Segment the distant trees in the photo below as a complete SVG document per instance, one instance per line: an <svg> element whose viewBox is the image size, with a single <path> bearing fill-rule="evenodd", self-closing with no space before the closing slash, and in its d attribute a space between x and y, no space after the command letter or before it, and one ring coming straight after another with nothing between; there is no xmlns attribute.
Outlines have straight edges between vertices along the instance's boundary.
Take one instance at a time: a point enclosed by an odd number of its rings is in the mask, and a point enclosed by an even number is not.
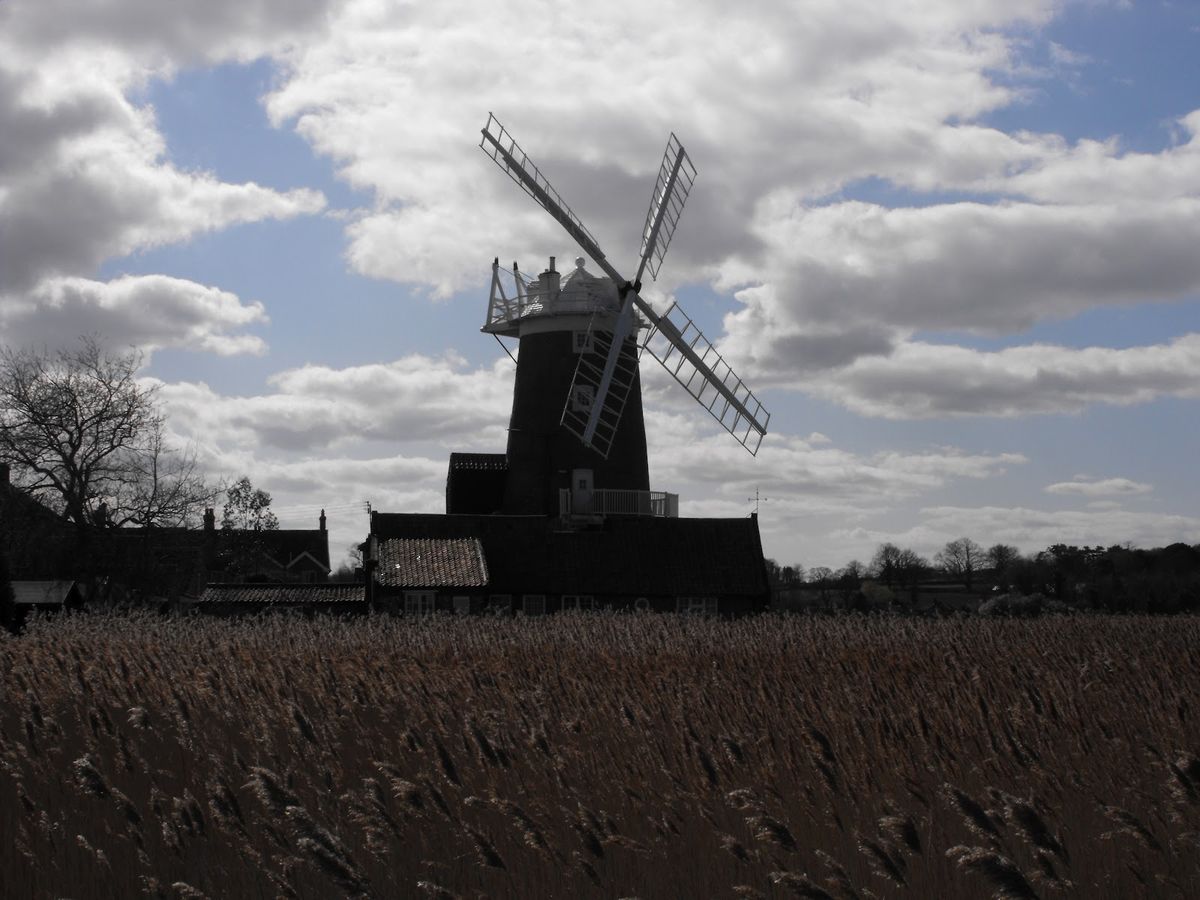
<svg viewBox="0 0 1200 900"><path fill-rule="evenodd" d="M985 560L985 552L980 545L968 537L961 537L947 543L943 549L936 554L935 563L950 576L961 579L968 591L972 590L975 573L981 569Z"/></svg>
<svg viewBox="0 0 1200 900"><path fill-rule="evenodd" d="M1021 557L1018 549L1014 546L998 543L991 546L986 553L986 559L988 566L994 571L996 578L1002 578Z"/></svg>
<svg viewBox="0 0 1200 900"><path fill-rule="evenodd" d="M82 530L91 524L177 525L186 523L215 496L198 471L194 454L169 448L153 390L137 381L142 355L111 353L95 337L83 337L76 348L52 351L0 349L0 460L9 462L21 486Z"/></svg>
<svg viewBox="0 0 1200 900"><path fill-rule="evenodd" d="M903 549L892 543L884 543L879 546L873 558L869 568L870 573L890 587L903 586L914 589L928 567L927 561L911 549Z"/></svg>
<svg viewBox="0 0 1200 900"><path fill-rule="evenodd" d="M774 589L795 587L804 581L804 568L799 562L791 565L781 565L775 559L765 558L769 585Z"/></svg>
<svg viewBox="0 0 1200 900"><path fill-rule="evenodd" d="M823 566L817 566L810 569L808 575L808 581L812 584L821 586L828 585L833 579L834 573L831 568Z"/></svg>

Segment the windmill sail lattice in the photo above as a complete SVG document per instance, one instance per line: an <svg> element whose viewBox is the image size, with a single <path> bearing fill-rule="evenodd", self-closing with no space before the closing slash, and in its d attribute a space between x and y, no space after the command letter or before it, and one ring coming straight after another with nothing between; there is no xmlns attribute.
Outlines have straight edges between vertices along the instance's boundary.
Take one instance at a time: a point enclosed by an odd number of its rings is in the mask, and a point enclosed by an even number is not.
<svg viewBox="0 0 1200 900"><path fill-rule="evenodd" d="M643 267L648 267L653 278L656 278L696 176L696 170L673 132L668 142L645 221L640 253L642 260L635 283L640 281Z"/></svg>
<svg viewBox="0 0 1200 900"><path fill-rule="evenodd" d="M506 174L558 221L584 251L599 265L604 256L594 238L537 167L493 115L489 114L488 122L483 131L480 146Z"/></svg>
<svg viewBox="0 0 1200 900"><path fill-rule="evenodd" d="M627 338L637 332L637 309L651 326L644 346L708 412L752 454L756 454L769 422L769 414L711 344L676 304L662 317L639 294L641 276L647 267L656 278L697 173L674 133L669 140L643 228L641 256L635 280L630 284L607 260L592 235L494 116L490 114L479 145L499 166L564 227L566 231L620 289L620 306L611 329L599 326L594 312L588 334L593 350L580 356L564 409L561 424L606 458L637 373L636 357ZM605 325L613 319L611 309L604 317Z"/></svg>
<svg viewBox="0 0 1200 900"><path fill-rule="evenodd" d="M638 358L634 342L623 340L613 355L614 331L595 327L594 317L589 329L591 349L580 354L561 420L562 425L607 459L630 392L636 381ZM615 360L606 390L602 389L607 362L610 358ZM590 402L579 403L580 396L588 398Z"/></svg>
<svg viewBox="0 0 1200 900"><path fill-rule="evenodd" d="M643 346L727 431L752 454L756 455L770 417L753 393L732 370L716 349L677 304L673 305L648 333Z"/></svg>

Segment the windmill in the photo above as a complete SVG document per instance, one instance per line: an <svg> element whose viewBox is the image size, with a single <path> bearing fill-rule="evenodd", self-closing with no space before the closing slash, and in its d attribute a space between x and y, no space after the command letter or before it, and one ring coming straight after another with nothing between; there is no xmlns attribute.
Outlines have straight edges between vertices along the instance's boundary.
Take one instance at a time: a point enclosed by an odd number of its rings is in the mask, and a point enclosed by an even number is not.
<svg viewBox="0 0 1200 900"><path fill-rule="evenodd" d="M591 470L581 465L601 466L612 486L648 491L644 427L641 410L637 331L646 326L642 347L752 455L758 452L770 415L690 318L675 303L661 316L640 294L642 278L647 270L656 279L697 173L675 134L669 138L643 226L640 255L634 280L625 279L607 259L597 241L498 120L490 113L479 144L499 167L557 221L608 278L591 277L578 258L576 270L562 279L552 256L549 267L534 282L512 266L512 297L505 291L498 260L493 263L492 293L484 331L522 338L509 439L509 490L505 506L512 511L520 507L519 496L545 491L545 472L586 471L590 489ZM558 425L575 437L588 454L568 454L545 426L548 404L553 404ZM569 382L562 379L563 346L575 351ZM571 345L547 338L550 334L570 337ZM535 512L538 501L524 511Z"/></svg>

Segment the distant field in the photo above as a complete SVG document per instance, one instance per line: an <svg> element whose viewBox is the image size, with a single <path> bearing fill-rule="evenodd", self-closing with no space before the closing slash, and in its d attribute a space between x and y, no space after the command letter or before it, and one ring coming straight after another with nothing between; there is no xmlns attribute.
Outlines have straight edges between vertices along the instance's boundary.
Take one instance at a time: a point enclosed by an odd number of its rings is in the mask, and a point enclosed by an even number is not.
<svg viewBox="0 0 1200 900"><path fill-rule="evenodd" d="M1049 617L1035 620L761 617L729 622L650 615L503 620L208 621L93 616L38 625L22 639L0 638L0 895L7 897L515 897L1084 897L1200 897L1200 617Z"/></svg>

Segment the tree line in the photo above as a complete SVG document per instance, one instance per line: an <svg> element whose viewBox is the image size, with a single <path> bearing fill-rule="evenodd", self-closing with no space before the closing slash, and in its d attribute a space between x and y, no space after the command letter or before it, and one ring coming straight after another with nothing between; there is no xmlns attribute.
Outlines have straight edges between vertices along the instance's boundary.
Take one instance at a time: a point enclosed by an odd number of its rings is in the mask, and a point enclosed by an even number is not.
<svg viewBox="0 0 1200 900"><path fill-rule="evenodd" d="M1128 545L1080 546L1059 543L1025 556L1015 546L998 543L985 548L967 536L950 541L929 560L914 551L891 543L881 543L868 565L854 558L838 571L820 565L806 571L800 563L784 566L767 559L768 578L775 595L804 590L834 595L851 604L886 596L901 606L946 583L980 599L989 597L1046 599L1068 604L1073 607L1108 611L1173 612L1200 609L1200 546L1177 543L1155 549L1137 549Z"/></svg>

